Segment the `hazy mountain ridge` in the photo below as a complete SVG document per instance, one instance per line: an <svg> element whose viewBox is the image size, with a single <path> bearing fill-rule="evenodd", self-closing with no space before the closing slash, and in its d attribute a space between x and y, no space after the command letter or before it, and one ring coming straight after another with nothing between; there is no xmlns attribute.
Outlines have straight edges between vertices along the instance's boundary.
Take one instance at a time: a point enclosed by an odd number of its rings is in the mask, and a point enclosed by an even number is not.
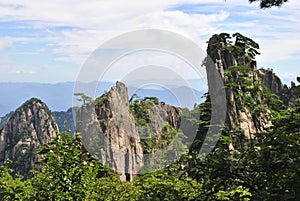
<svg viewBox="0 0 300 201"><path fill-rule="evenodd" d="M55 117L57 123L59 128L60 132L67 131L73 134L75 133L76 129L75 130L75 125L73 115L73 109L75 108L71 108L66 111L62 111L58 112L59 111L54 111L52 112Z"/></svg>
<svg viewBox="0 0 300 201"><path fill-rule="evenodd" d="M74 82L66 82L64 83L51 84L41 83L0 83L0 92L1 96L6 98L1 99L0 108L0 117L5 115L14 110L21 105L24 101L28 100L33 97L39 98L40 99L47 104L51 111L66 111L73 106ZM150 89L140 89L137 94L142 97L146 95L158 97L161 101L178 106L178 103L175 98L171 91L180 91L184 92L185 89L183 89L177 86L169 86L170 91L166 90ZM103 92L107 91L115 84L111 82L102 82L97 89L95 96L97 97L103 94ZM202 95L207 91L199 91L194 89L193 91L198 104L202 101ZM91 83L89 84L84 84L83 87L88 88L96 83ZM93 96L92 91L91 94L86 94L88 95ZM191 83L196 81L191 80Z"/></svg>

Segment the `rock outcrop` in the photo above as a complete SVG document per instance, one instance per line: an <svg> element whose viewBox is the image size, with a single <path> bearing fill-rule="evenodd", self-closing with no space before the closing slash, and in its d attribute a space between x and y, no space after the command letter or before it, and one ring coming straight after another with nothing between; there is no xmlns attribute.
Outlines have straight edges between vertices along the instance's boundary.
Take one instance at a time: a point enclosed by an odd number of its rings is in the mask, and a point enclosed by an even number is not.
<svg viewBox="0 0 300 201"><path fill-rule="evenodd" d="M127 89L123 83L117 82L116 86L111 88L109 92L100 97L93 103L86 104L76 111L76 130L81 133L85 148L92 154L97 156L103 164L108 166L119 173L121 173L120 179L123 181L127 180L131 181L143 165L143 151L140 142L140 138L135 123L134 117L129 111L129 103Z"/></svg>
<svg viewBox="0 0 300 201"><path fill-rule="evenodd" d="M179 129L181 121L182 111L182 109L168 104L164 104L158 103L160 104L153 104L151 108L148 109L150 119L149 124L151 128L152 131L157 134L160 134L162 130L165 125L165 123L167 123L172 127L176 129Z"/></svg>
<svg viewBox="0 0 300 201"><path fill-rule="evenodd" d="M287 94L288 92L288 87L285 85L283 85L279 77L275 75L275 73L271 70L260 70L260 71L263 76L262 80L264 85L273 93L279 95Z"/></svg>
<svg viewBox="0 0 300 201"><path fill-rule="evenodd" d="M131 181L134 177L144 165L144 155L146 151L143 149L141 136L147 135L145 131L138 122L138 117L130 109L127 89L124 83L117 82L115 86L110 89L110 91L98 98L92 103L85 104L76 111L76 130L81 133L84 146L89 153L96 156L104 165L108 166L117 172L122 174L120 177L121 181ZM167 104L161 103L156 100L155 103L146 98L139 103L146 109L147 123L147 131L154 135L159 139L165 128L166 124L175 129L179 129L181 119L182 111L181 109ZM141 112L138 108L137 112Z"/></svg>
<svg viewBox="0 0 300 201"><path fill-rule="evenodd" d="M15 171L15 173L22 174L25 178L29 178L32 175L29 171L33 169L37 164L38 156L34 154L34 151L43 144L48 142L56 135L58 131L58 127L55 121L54 117L46 105L41 101L37 99L33 98L25 103L14 112L11 116L9 120L0 131L0 164L3 164L5 160L9 159L12 160L11 166Z"/></svg>
<svg viewBox="0 0 300 201"><path fill-rule="evenodd" d="M262 76L262 81L265 86L269 89L270 89L271 93L275 94L280 97L280 99L285 103L283 104L287 105L290 103L288 102L293 102L295 99L299 97L299 95L297 95L294 93L295 83L291 82L291 86L290 88L286 85L282 83L280 79L273 71L269 69L265 70L266 69L260 69L260 73Z"/></svg>
<svg viewBox="0 0 300 201"><path fill-rule="evenodd" d="M233 133L231 138L239 138L234 134L236 129L237 132L242 132L243 138L251 139L254 133L264 130L267 127L271 125L267 118L268 113L261 113L254 116L252 110L248 105L247 101L243 100L241 96L245 96L259 102L260 97L258 94L245 90L240 82L244 81L246 76L251 85L257 85L266 83L268 78L266 75L264 79L261 79L260 73L257 71L256 62L255 60L247 57L245 51L246 49L245 44L237 39L234 44L236 49L230 44L228 44L228 38L231 37L227 34L216 34L209 39L207 52L224 80L224 85L231 83L233 87L227 86L226 91L227 107L226 124ZM248 69L246 74L238 70L231 73L230 76L226 75L232 67ZM279 86L274 86L275 84L266 87L274 88L271 90L284 90L281 85Z"/></svg>

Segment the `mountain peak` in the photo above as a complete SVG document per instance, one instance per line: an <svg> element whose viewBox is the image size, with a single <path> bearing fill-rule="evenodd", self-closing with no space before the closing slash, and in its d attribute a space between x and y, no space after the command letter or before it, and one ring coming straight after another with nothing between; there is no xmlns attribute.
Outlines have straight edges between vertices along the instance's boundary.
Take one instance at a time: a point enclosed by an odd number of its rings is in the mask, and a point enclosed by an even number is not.
<svg viewBox="0 0 300 201"><path fill-rule="evenodd" d="M26 179L32 175L28 172L36 165L38 157L34 155L34 150L39 147L43 144L48 142L56 135L58 131L58 127L55 121L55 119L48 107L40 100L36 98L32 98L27 101L12 114L9 120L0 131L0 164L4 163L5 160L9 159L14 162L10 165L15 171L16 173L24 175Z"/></svg>

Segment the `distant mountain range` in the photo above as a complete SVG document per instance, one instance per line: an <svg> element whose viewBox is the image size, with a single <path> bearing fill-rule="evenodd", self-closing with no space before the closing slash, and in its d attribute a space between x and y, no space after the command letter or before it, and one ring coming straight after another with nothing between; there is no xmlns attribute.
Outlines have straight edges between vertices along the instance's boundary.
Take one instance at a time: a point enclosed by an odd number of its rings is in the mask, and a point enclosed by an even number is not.
<svg viewBox="0 0 300 201"><path fill-rule="evenodd" d="M2 117L14 110L26 101L33 97L38 98L45 102L52 111L66 111L73 106L74 82L69 82L52 84L42 83L0 83L0 93L2 98L0 101L0 117ZM181 97L188 91L191 91L191 89L185 86L170 85L163 89L158 89L150 88L140 89L133 87L129 88L129 94L136 93L139 97L152 96L158 97L162 101L177 106L189 106L193 104L188 102L183 103L178 101L177 99L181 100L185 97ZM201 86L197 87L197 80L190 80L189 83L192 86L196 86L192 91L195 97L190 100L198 103L202 102L202 96L206 91L205 86ZM102 82L97 85L95 96L97 97L101 95L106 91L108 91L116 83L110 82ZM95 83L91 83L82 85L83 87L87 88L91 85L95 85ZM89 92L87 95L93 94L95 93Z"/></svg>

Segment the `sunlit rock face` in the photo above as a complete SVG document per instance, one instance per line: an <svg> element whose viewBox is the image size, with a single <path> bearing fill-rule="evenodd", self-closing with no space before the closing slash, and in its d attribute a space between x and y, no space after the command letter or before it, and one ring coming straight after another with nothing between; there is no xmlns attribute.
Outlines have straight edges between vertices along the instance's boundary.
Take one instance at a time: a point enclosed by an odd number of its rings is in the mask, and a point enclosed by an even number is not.
<svg viewBox="0 0 300 201"><path fill-rule="evenodd" d="M121 173L120 179L123 181L128 180L132 180L139 170L143 165L143 151L140 142L140 138L135 123L133 115L129 111L129 103L127 89L123 83L118 82L115 87L112 87L110 91L102 96L94 103L86 104L76 111L76 128L78 132L80 132L83 137L83 142L85 147L91 154L96 155L103 164L108 166L119 173Z"/></svg>
<svg viewBox="0 0 300 201"><path fill-rule="evenodd" d="M226 124L231 131L233 131L231 137L235 140L239 141L239 138L244 138L248 139L252 138L255 133L264 130L271 125L268 119L268 113L261 113L254 115L250 108L247 106L247 102L241 99L240 95L246 95L250 96L255 100L261 99L260 95L251 93L246 91L238 84L238 80L242 80L241 72L237 71L229 76L225 75L227 70L233 67L240 68L243 66L249 69L248 77L250 82L253 84L266 84L267 87L274 88L274 90L281 90L282 86L281 82L277 82L278 86L274 87L275 83L270 85L268 79L261 71L257 71L256 62L255 60L247 59L244 53L234 54L224 47L228 44L226 34L216 34L209 39L208 44L207 52L218 71L222 77L225 85L228 83L237 83L236 92L230 87L226 87L227 111L226 120ZM235 45L243 48L244 44L237 41L236 40ZM235 130L242 134L242 136L235 136ZM209 68L206 73L210 73Z"/></svg>
<svg viewBox="0 0 300 201"><path fill-rule="evenodd" d="M58 132L58 127L54 117L46 105L41 101L37 99L32 98L16 110L11 116L8 122L5 124L0 132L0 163L3 164L5 160L9 159L13 161L11 165L15 172L22 175L26 178L33 176L29 171L33 169L36 165L38 161L38 155L34 154L35 150L42 145L50 141Z"/></svg>
<svg viewBox="0 0 300 201"><path fill-rule="evenodd" d="M121 174L120 179L123 181L127 180L131 181L134 177L144 165L144 151L141 144L142 129L138 128L136 121L133 115L130 111L130 107L127 88L122 82L117 82L115 86L110 89L107 93L98 98L93 102L84 105L76 111L76 130L81 133L84 146L89 152L97 157L103 164L108 166L117 172ZM158 136L162 134L162 130L166 123L176 129L179 129L182 112L181 109L170 105L158 102L157 104L152 104L148 111L150 119L149 127L154 135Z"/></svg>

